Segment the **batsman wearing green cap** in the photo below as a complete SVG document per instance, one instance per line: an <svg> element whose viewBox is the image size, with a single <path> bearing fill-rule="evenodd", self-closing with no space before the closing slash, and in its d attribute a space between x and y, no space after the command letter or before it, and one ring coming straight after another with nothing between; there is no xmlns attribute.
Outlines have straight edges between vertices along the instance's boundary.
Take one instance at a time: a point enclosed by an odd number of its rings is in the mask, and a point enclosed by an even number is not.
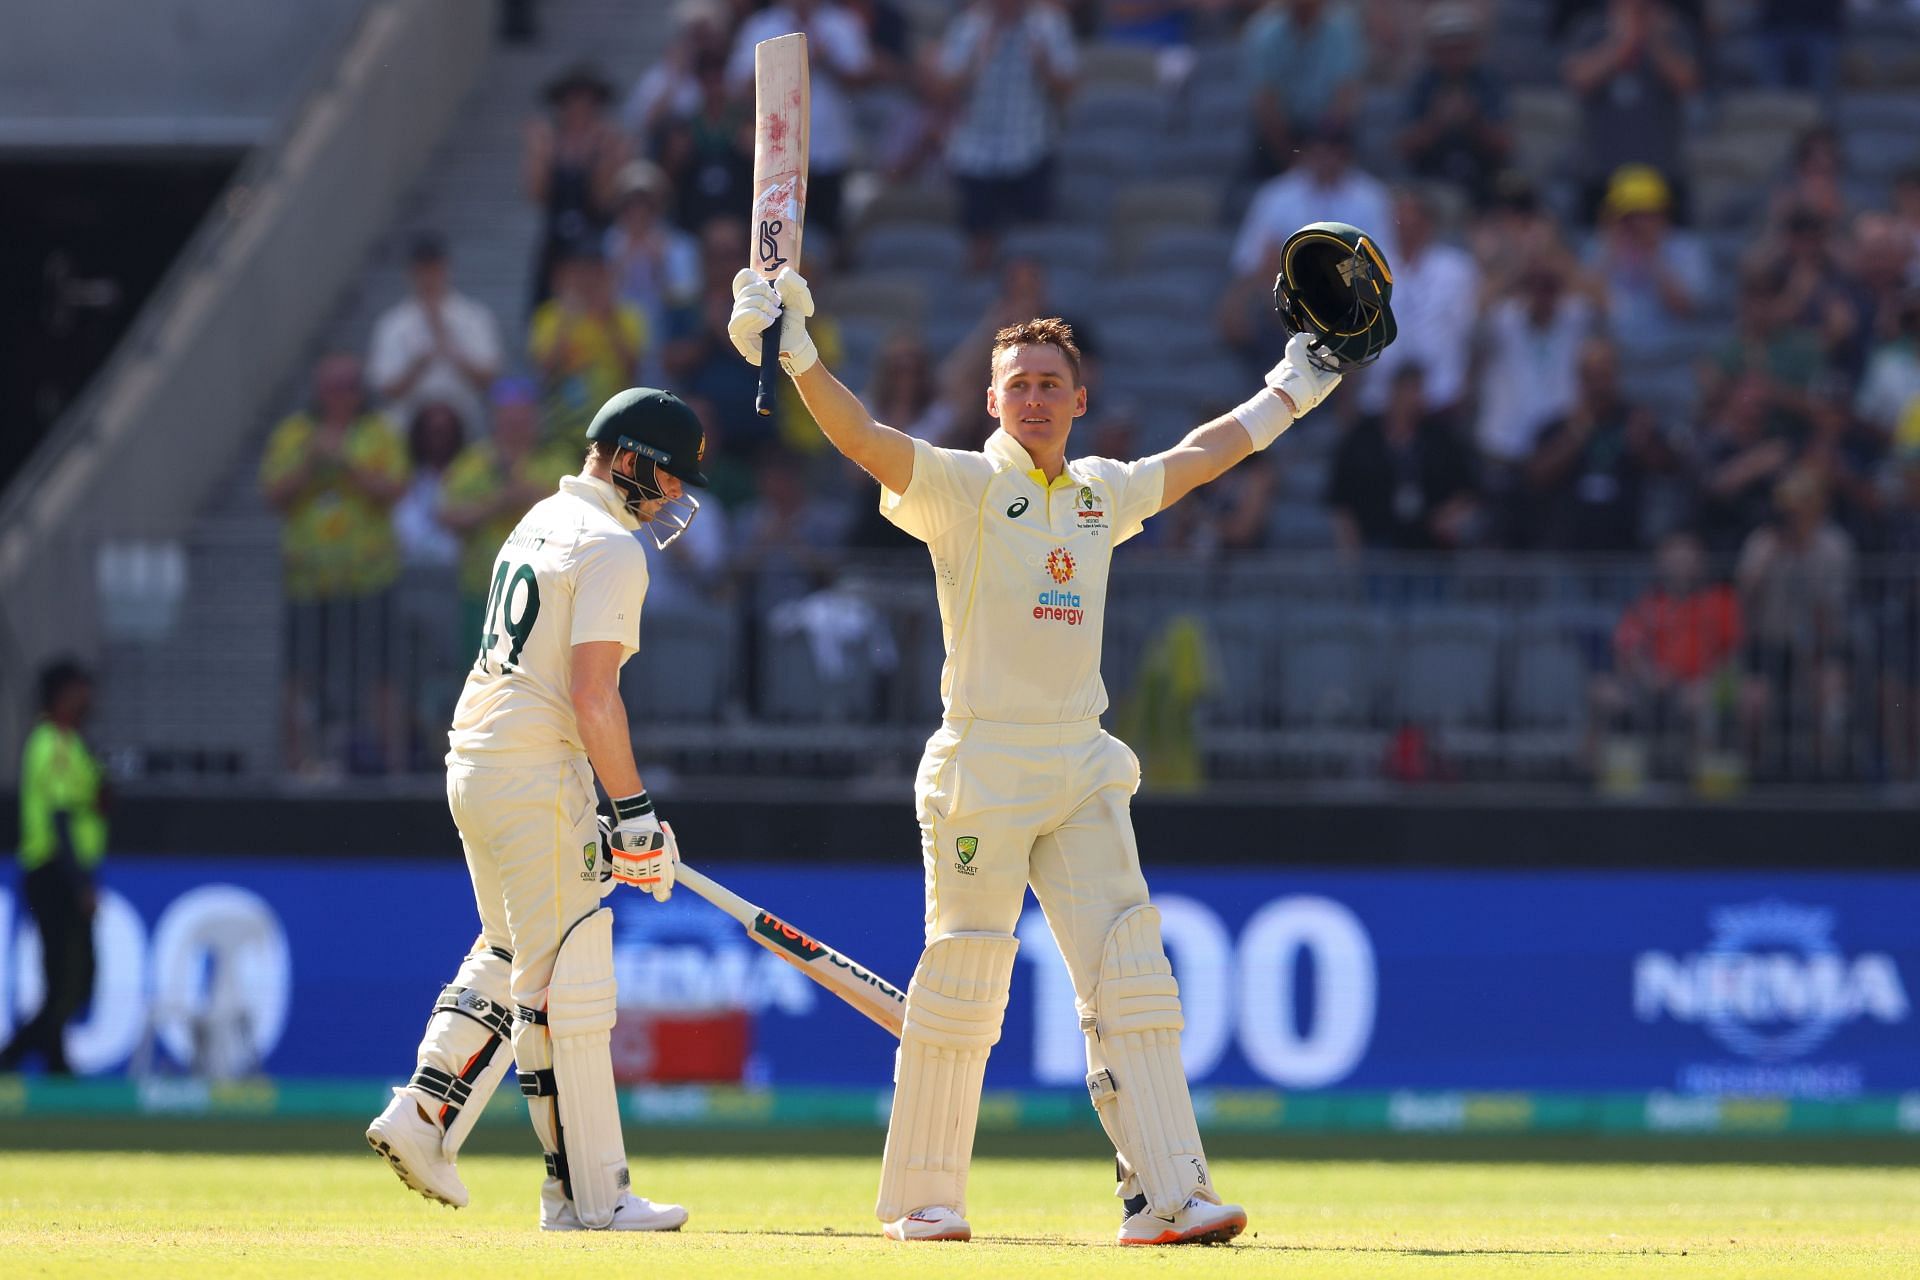
<svg viewBox="0 0 1920 1280"><path fill-rule="evenodd" d="M905 1242L968 1240L967 1179L987 1057L1001 1032L1025 891L1032 887L1070 972L1087 1047L1089 1096L1119 1156L1120 1244L1160 1245L1229 1241L1247 1226L1247 1214L1215 1190L1180 1059L1181 1002L1140 863L1129 807L1140 769L1129 748L1102 730L1101 639L1113 547L1140 533L1145 521L1269 444L1331 393L1346 369L1373 360L1394 337L1390 268L1368 235L1343 223L1306 226L1286 243L1275 299L1294 335L1262 389L1232 412L1195 428L1175 447L1136 461L1066 456L1071 426L1089 407L1073 329L1058 317L1035 317L997 332L983 393L998 426L979 451L938 448L881 423L823 367L805 324L814 307L806 281L787 268L770 283L748 270L736 278L729 335L748 361L758 363L766 330L778 322L778 355L828 441L880 482L880 512L930 549L946 657L941 683L944 717L924 753L914 789L926 882L925 947L909 988L876 1211L886 1237Z"/></svg>
<svg viewBox="0 0 1920 1280"><path fill-rule="evenodd" d="M615 883L630 883L666 901L679 859L671 828L660 821L637 770L617 673L637 647L648 573L640 530L662 548L685 530L700 508L687 489L705 487L703 433L695 412L668 391L634 387L609 398L587 429L585 465L520 518L495 557L479 643L449 732L448 797L472 880L482 929L473 949L434 1005L411 1077L366 1134L406 1185L431 1199L460 1208L469 1196L454 1167L459 1148L513 1060L547 1163L538 1219L544 1230L677 1230L688 1215L679 1205L652 1203L631 1193L608 1044L617 1001L612 955L612 914L600 901ZM601 856L595 778L613 800L613 835Z"/></svg>

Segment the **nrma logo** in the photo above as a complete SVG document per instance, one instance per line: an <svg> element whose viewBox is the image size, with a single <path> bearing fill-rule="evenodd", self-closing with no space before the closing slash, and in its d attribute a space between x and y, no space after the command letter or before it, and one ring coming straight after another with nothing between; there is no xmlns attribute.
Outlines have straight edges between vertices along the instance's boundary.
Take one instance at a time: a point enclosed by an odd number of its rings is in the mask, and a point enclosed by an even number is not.
<svg viewBox="0 0 1920 1280"><path fill-rule="evenodd" d="M1659 951L1644 952L1637 958L1634 979L1635 1013L1645 1023L1666 1018L1699 1025L1733 1053L1761 1062L1783 1062L1811 1053L1843 1025L1867 1017L1887 1025L1907 1021L1911 1004L1898 968L1888 953L1870 952L1848 957L1833 942L1833 911L1771 900L1717 909L1710 914L1713 936L1704 950L1679 956Z"/></svg>

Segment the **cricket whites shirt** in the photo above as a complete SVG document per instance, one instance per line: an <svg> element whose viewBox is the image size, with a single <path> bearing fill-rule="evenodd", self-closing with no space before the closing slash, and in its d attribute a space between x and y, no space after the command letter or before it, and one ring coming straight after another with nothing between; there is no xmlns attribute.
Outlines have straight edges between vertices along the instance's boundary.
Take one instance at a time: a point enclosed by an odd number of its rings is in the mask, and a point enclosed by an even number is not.
<svg viewBox="0 0 1920 1280"><path fill-rule="evenodd" d="M1003 430L995 430L981 452L942 449L915 439L914 471L903 495L882 488L879 510L896 525L929 546L946 651L940 687L946 716L1035 725L1097 718L1109 704L1100 673L1101 643L1111 554L1114 546L1136 535L1162 504L1164 468L1157 460L1074 459L1050 485L1022 446Z"/></svg>

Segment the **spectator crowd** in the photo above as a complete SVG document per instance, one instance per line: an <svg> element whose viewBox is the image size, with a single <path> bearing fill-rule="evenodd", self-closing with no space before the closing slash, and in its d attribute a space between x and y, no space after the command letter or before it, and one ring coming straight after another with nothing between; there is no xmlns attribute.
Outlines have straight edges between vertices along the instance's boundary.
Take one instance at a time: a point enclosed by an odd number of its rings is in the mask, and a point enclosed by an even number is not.
<svg viewBox="0 0 1920 1280"><path fill-rule="evenodd" d="M555 75L526 128L519 185L538 216L524 315L500 317L458 291L458 246L425 232L411 246L411 291L378 321L365 354L330 354L315 371L313 404L273 433L260 482L282 514L293 641L386 626L404 569L436 566L457 577L469 636L494 546L519 512L579 462L581 428L607 394L638 381L675 388L706 423L713 499L655 575L663 601L735 600L731 566L759 571L739 606L763 613L828 585L841 550L906 546L872 511L871 485L822 444L790 386L768 419L753 412L754 377L726 340L731 277L744 258L752 153L752 46L804 30L813 55L807 271L822 309L810 326L823 355L884 419L947 446L976 447L985 436L983 344L998 323L1047 311L1078 321L1093 397L1080 449L1143 453L1237 401L1285 343L1268 297L1282 241L1302 223L1337 218L1373 232L1393 266L1400 341L1276 449L1141 539L1156 554L1206 560L1259 549L1465 557L1514 552L1609 555L1653 585L1620 616L1590 690L1597 723L1664 726L1741 751L1763 773L1777 725L1803 724L1814 771L1833 772L1859 690L1883 713L1874 767L1896 777L1920 770L1914 594L1860 568L1920 549L1920 150L1892 163L1850 129L1849 101L1901 97L1845 61L1854 24L1899 22L1899 3L1633 0L977 0L951 7L898 0L682 0L663 54L625 87L588 61ZM341 672L311 653L289 662L288 763L348 756L391 769L423 750L382 669ZM1085 247L1130 200L1171 212L1114 253L1149 245L1193 290L1116 295ZM1163 305L1140 346L1118 295ZM1890 641L1865 672L1854 636L1863 620ZM1118 183L1085 182L1110 151ZM321 730L347 720L359 748ZM1761 156L1727 180L1732 154ZM1761 123L1737 132L1739 103ZM1533 44L1499 37L1517 22Z"/></svg>

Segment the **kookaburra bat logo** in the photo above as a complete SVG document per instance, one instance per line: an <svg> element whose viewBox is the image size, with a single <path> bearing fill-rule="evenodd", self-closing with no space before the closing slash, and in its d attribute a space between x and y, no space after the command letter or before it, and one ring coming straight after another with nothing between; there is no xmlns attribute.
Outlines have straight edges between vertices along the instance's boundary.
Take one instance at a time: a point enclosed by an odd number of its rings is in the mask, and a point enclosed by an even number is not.
<svg viewBox="0 0 1920 1280"><path fill-rule="evenodd" d="M783 221L777 220L763 220L759 227L758 255L764 268L771 270L776 270L785 265L788 259L780 256L776 239L783 229Z"/></svg>

